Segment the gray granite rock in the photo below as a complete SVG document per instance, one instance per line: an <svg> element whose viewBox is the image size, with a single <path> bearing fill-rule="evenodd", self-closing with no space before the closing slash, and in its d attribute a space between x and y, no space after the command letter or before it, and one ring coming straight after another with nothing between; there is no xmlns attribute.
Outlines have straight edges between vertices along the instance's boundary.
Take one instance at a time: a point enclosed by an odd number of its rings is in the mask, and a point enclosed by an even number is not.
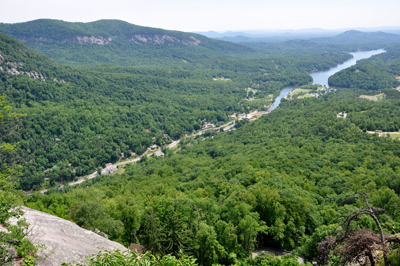
<svg viewBox="0 0 400 266"><path fill-rule="evenodd" d="M84 229L73 223L64 219L38 211L24 207L23 208L25 218L30 225L29 229L30 231L28 238L35 244L44 244L47 249L39 251L39 255L44 256L49 256L45 259L39 262L35 265L44 266L58 266L65 262L71 262L73 261L81 263L84 261L85 257L97 253L102 249L111 250L117 249L122 250L126 250L125 247L118 243L107 239L91 231Z"/></svg>

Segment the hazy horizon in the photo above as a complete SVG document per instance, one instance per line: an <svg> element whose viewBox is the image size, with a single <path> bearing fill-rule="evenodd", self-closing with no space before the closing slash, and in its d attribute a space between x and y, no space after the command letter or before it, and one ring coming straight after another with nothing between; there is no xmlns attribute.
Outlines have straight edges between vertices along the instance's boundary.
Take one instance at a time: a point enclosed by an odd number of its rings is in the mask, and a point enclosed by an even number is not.
<svg viewBox="0 0 400 266"><path fill-rule="evenodd" d="M339 0L335 1L309 0L300 1L290 0L275 1L265 0L249 0L245 2L237 0L209 0L197 1L177 0L163 1L159 0L143 1L114 0L116 1L94 0L81 1L75 0L66 1L48 0L40 0L34 1L22 0L17 2L7 1L0 2L0 22L7 23L25 22L42 18L56 19L71 22L89 22L104 19L116 19L123 20L136 25L191 32L196 31L204 32L209 31L223 32L230 31L267 30L294 30L318 28L328 30L334 30L356 28L395 27L400 26L400 20L397 13L400 8L400 1L394 0L383 0L379 2L372 0Z"/></svg>

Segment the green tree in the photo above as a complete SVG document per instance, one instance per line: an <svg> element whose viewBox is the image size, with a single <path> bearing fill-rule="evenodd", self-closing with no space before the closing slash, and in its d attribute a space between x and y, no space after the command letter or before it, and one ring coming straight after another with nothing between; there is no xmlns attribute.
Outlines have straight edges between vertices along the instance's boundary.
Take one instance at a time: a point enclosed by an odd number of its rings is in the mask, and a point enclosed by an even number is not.
<svg viewBox="0 0 400 266"><path fill-rule="evenodd" d="M165 239L164 227L160 220L152 209L148 209L143 216L142 227L140 231L140 238L142 242L146 249L150 251L154 254L163 254L165 249L164 245Z"/></svg>
<svg viewBox="0 0 400 266"><path fill-rule="evenodd" d="M26 237L28 226L25 219L21 218L23 211L19 205L20 199L16 194L14 189L16 185L15 179L18 169L13 158L19 143L13 144L1 141L6 137L15 134L17 127L15 127L13 122L24 115L14 113L11 111L11 107L6 105L5 97L0 95L0 133L1 131L0 143L0 225L5 226L7 230L0 232L0 264L8 262L12 260L12 256L9 252L10 249L16 249L18 255L24 257L29 255L36 250L35 248ZM16 219L18 220L16 224L10 224L10 219Z"/></svg>
<svg viewBox="0 0 400 266"><path fill-rule="evenodd" d="M165 225L166 237L166 253L176 256L185 249L186 246L189 242L189 238L188 231L183 222L178 215L176 211L170 209L168 214L166 217Z"/></svg>

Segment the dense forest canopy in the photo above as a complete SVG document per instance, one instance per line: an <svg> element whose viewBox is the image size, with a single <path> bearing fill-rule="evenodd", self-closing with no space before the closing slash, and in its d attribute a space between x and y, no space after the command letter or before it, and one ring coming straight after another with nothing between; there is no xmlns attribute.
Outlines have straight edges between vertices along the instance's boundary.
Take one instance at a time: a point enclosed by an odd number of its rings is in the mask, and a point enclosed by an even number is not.
<svg viewBox="0 0 400 266"><path fill-rule="evenodd" d="M211 58L200 65L183 68L173 64L168 69L168 60L163 67L126 67L107 65L73 68L60 65L51 60L28 49L21 43L3 34L0 41L0 54L2 55L0 93L4 93L10 103L20 111L30 115L20 123L24 130L18 139L26 161L20 183L23 190L38 189L44 186L53 186L56 182L71 181L76 177L86 175L107 163L119 160L122 153L129 158L131 151L141 155L153 142L154 137L159 146L192 131L200 128L205 121L216 123L229 120L227 116L235 112L248 112L253 109L266 110L272 99L264 100L269 95L276 95L283 86L302 85L312 81L307 71L314 68L328 68L349 58L349 54L335 53L325 54L311 53L287 56L283 54L259 58L223 57ZM247 101L245 88L253 86L259 90L254 101ZM215 81L214 77L225 77L228 81Z"/></svg>
<svg viewBox="0 0 400 266"><path fill-rule="evenodd" d="M238 131L217 134L212 138L182 139L180 151L165 158L150 158L133 165L126 165L123 175L103 176L74 188L68 188L60 193L55 190L48 195L36 194L25 199L27 206L71 219L87 229L98 228L114 239L126 245L131 242L138 241L157 254L177 253L179 249L195 256L201 265L210 265L214 263L229 264L234 263L235 259L246 258L255 247L272 246L289 250L293 250L306 259L313 260L316 255L316 243L323 240L344 218L351 211L362 205L362 201L345 204L340 203L356 191L363 191L369 194L371 204L386 209L394 220L399 220L400 154L400 141L389 138L383 138L362 131L362 121L357 120L357 115L383 104L355 98L360 91L339 90L320 97L286 101L278 109L254 122L238 124ZM392 97L387 97L385 101L398 109L400 93L395 91ZM359 226L377 230L376 226L369 218L365 217L359 221ZM158 246L147 236L153 232L162 245ZM349 114L349 119L337 118L337 113L344 110ZM393 223L388 216L380 215L381 222ZM95 214L89 219L82 215L90 209ZM367 113L371 120L379 120L379 115Z"/></svg>
<svg viewBox="0 0 400 266"><path fill-rule="evenodd" d="M329 86L351 88L357 88L367 90L379 90L387 88L395 88L400 86L400 52L392 49L387 52L382 54L376 55L368 59L361 60L357 65L350 67L339 72L329 78Z"/></svg>
<svg viewBox="0 0 400 266"><path fill-rule="evenodd" d="M131 243L140 243L155 255L167 258L193 256L199 265L297 265L297 255L312 263L318 256L317 244L337 229L351 212L365 205L362 199L343 202L357 192L367 193L371 205L388 211L377 216L387 234L400 230L400 143L396 136L372 134L375 130L398 133L400 125L400 92L394 88L398 86L399 54L395 36L380 34L365 35L353 31L333 38L332 44L324 40L292 41L281 44L251 44L252 48L237 44L213 40L193 34L140 27L123 22L106 20L89 23L72 23L50 20L39 20L20 24L0 24L0 31L24 41L26 45L4 34L0 34L0 92L16 112L28 114L17 123L22 133L4 138L5 143L18 143L21 162L18 189L29 190L50 189L44 194L35 191L22 197L26 206L68 219L89 230L99 230L110 238L127 246ZM205 122L220 124L229 121L228 115L267 109L283 87L293 85L318 91L319 86L311 86L310 71L326 70L351 58L349 51L357 49L386 48L388 52L368 59L331 77L330 85L337 87L315 97L282 99L280 107L254 121L241 120L237 122L234 130L227 132L207 131L204 135L193 137L190 133L201 128ZM166 157L144 156L135 164L128 164L112 175L102 175L75 186L68 186L69 182L125 157L143 154L149 146L155 144L162 147ZM277 258L266 255L254 260L249 257L253 250L265 247L272 247L292 251L294 255ZM354 230L364 229L379 232L376 222L368 216L363 216L352 224ZM177 138L181 143L171 151L164 146ZM367 97L379 94L376 102ZM340 112L348 114L346 118L338 116Z"/></svg>

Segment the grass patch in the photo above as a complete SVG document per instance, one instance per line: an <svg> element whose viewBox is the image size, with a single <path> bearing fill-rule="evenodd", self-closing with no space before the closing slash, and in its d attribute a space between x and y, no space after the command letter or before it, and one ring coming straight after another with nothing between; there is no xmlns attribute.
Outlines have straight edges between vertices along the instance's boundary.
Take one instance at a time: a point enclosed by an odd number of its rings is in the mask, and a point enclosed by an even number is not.
<svg viewBox="0 0 400 266"><path fill-rule="evenodd" d="M314 97L314 96L307 94L306 95L302 95L298 96L298 99L307 98L309 98Z"/></svg>
<svg viewBox="0 0 400 266"><path fill-rule="evenodd" d="M389 134L391 138L396 139L400 139L400 133L391 133Z"/></svg>
<svg viewBox="0 0 400 266"><path fill-rule="evenodd" d="M297 89L293 90L290 94L290 96L294 96L301 93L307 93L311 91L310 89Z"/></svg>

